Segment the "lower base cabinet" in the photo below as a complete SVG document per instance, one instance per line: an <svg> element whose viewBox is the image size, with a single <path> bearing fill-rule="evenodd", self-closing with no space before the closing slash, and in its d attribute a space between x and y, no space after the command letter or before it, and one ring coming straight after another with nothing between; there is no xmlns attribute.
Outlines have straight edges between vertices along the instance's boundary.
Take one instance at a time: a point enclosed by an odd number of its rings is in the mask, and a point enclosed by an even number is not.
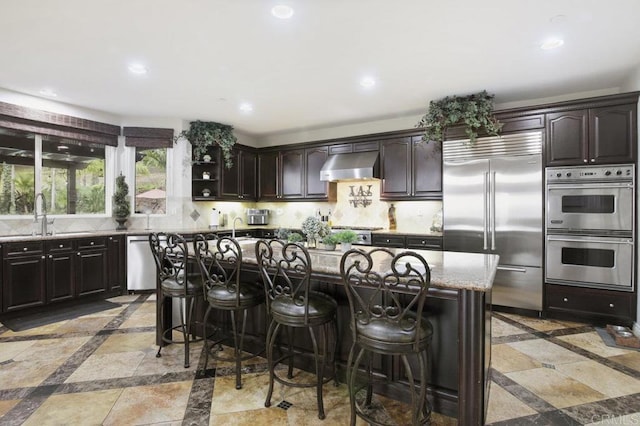
<svg viewBox="0 0 640 426"><path fill-rule="evenodd" d="M47 292L47 303L61 302L75 298L75 288L74 284L75 280L75 264L76 254L71 240L60 240L58 241L47 241L46 246L47 255L46 264Z"/></svg>
<svg viewBox="0 0 640 426"><path fill-rule="evenodd" d="M5 245L3 252L2 308L2 312L12 312L28 308L42 306L46 304L46 288L45 275L46 265L44 255L40 244L39 254L17 255L18 251L29 251L28 245L17 245L11 244Z"/></svg>
<svg viewBox="0 0 640 426"><path fill-rule="evenodd" d="M93 294L104 293L107 291L108 264L106 238L94 238L78 240L77 264L76 271L77 296L79 297Z"/></svg>
<svg viewBox="0 0 640 426"><path fill-rule="evenodd" d="M598 324L609 324L632 325L636 317L636 301L635 294L631 292L598 289L551 284L545 284L545 311L547 316L577 320L582 320Z"/></svg>

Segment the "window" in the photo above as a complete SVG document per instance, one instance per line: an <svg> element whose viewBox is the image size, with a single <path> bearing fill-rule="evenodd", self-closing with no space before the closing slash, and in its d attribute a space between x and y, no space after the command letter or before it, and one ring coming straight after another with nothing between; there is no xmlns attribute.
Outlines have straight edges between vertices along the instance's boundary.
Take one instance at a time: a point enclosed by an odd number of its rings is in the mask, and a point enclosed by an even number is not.
<svg viewBox="0 0 640 426"><path fill-rule="evenodd" d="M0 128L0 159L1 163L0 184L1 191L0 204L0 214L21 215L33 215L35 194L41 192L46 200L47 214L105 214L105 145L41 135Z"/></svg>
<svg viewBox="0 0 640 426"><path fill-rule="evenodd" d="M136 163L135 172L135 212L146 214L162 214L166 213L167 161L167 148L153 148L135 147L135 154Z"/></svg>

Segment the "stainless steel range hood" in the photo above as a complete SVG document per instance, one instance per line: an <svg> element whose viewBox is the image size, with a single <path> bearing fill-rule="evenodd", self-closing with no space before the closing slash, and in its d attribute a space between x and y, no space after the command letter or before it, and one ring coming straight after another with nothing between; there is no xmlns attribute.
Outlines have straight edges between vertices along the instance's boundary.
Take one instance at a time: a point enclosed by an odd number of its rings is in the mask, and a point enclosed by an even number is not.
<svg viewBox="0 0 640 426"><path fill-rule="evenodd" d="M364 179L380 179L379 166L379 153L375 151L361 152L331 155L324 164L320 172L320 181L334 181Z"/></svg>

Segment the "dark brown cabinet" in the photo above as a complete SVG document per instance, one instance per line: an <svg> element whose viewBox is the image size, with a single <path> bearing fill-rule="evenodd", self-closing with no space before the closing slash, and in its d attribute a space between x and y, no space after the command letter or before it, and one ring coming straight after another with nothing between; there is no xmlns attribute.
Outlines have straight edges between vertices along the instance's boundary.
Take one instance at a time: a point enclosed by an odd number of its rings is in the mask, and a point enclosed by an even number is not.
<svg viewBox="0 0 640 426"><path fill-rule="evenodd" d="M550 284L545 285L545 308L547 315L553 317L584 320L604 324L612 323L617 324L621 322L627 325L631 325L636 317L635 295L631 292L616 291Z"/></svg>
<svg viewBox="0 0 640 426"><path fill-rule="evenodd" d="M636 130L637 104L632 104L599 107L551 113L547 114L547 166L555 166L589 164L610 164L635 162L636 153Z"/></svg>
<svg viewBox="0 0 640 426"><path fill-rule="evenodd" d="M81 239L77 241L76 274L76 296L80 297L95 294L106 293L107 289L107 270L108 264L106 238L102 237L94 238Z"/></svg>
<svg viewBox="0 0 640 426"><path fill-rule="evenodd" d="M47 283L46 296L47 303L59 302L75 298L75 262L76 254L74 249L72 240L56 240L46 242L46 248L47 256L46 265L46 281Z"/></svg>
<svg viewBox="0 0 640 426"><path fill-rule="evenodd" d="M209 148L206 154L210 157L209 161L192 161L192 200L197 201L209 201L217 199L220 195L220 178L221 158L221 153L219 148Z"/></svg>
<svg viewBox="0 0 640 426"><path fill-rule="evenodd" d="M431 235L400 234L392 233L376 233L378 232L372 234L372 245L381 247L402 248L425 250L442 250L443 245L441 236Z"/></svg>
<svg viewBox="0 0 640 426"><path fill-rule="evenodd" d="M412 199L413 200L437 200L442 198L442 179L441 152L435 143L425 143L419 135L382 140L381 145L381 169L382 181L380 199L387 201Z"/></svg>
<svg viewBox="0 0 640 426"><path fill-rule="evenodd" d="M227 168L222 164L220 173L221 177L220 190L218 199L229 200L246 200L251 201L256 199L256 154L250 151L236 148L234 151L234 158L232 168Z"/></svg>
<svg viewBox="0 0 640 426"><path fill-rule="evenodd" d="M316 200L322 201L335 200L335 192L336 184L320 181L320 170L328 157L329 151L327 145L302 149L283 150L278 152L270 152L260 153L258 157L259 181L259 201L283 201Z"/></svg>
<svg viewBox="0 0 640 426"><path fill-rule="evenodd" d="M42 241L4 243L3 248L2 308L5 313L32 307L41 306L46 303L46 283L45 279L46 259Z"/></svg>
<svg viewBox="0 0 640 426"><path fill-rule="evenodd" d="M108 290L121 293L126 289L126 237L123 235L116 235L108 238L107 246L108 248Z"/></svg>

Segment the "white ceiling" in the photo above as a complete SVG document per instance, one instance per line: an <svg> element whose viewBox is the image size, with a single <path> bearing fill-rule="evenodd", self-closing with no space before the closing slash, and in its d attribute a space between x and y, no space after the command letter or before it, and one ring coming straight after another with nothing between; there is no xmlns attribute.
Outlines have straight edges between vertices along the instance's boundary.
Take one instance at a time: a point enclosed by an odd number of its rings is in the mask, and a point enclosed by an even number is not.
<svg viewBox="0 0 640 426"><path fill-rule="evenodd" d="M57 101L124 116L213 120L228 124L245 133L259 135L422 113L430 100L453 94L464 95L485 89L496 96L497 104L619 87L640 64L640 0L439 0L282 0L295 8L293 19L282 22L269 14L275 0L2 0L0 9L0 88L38 96L43 87L58 92ZM559 34L566 42L560 49L544 51L538 47L545 38ZM145 64L150 71L144 76L131 75L126 68L133 60ZM366 74L378 80L374 88L366 90L358 82ZM249 115L238 110L241 102L251 102L255 108Z"/></svg>

